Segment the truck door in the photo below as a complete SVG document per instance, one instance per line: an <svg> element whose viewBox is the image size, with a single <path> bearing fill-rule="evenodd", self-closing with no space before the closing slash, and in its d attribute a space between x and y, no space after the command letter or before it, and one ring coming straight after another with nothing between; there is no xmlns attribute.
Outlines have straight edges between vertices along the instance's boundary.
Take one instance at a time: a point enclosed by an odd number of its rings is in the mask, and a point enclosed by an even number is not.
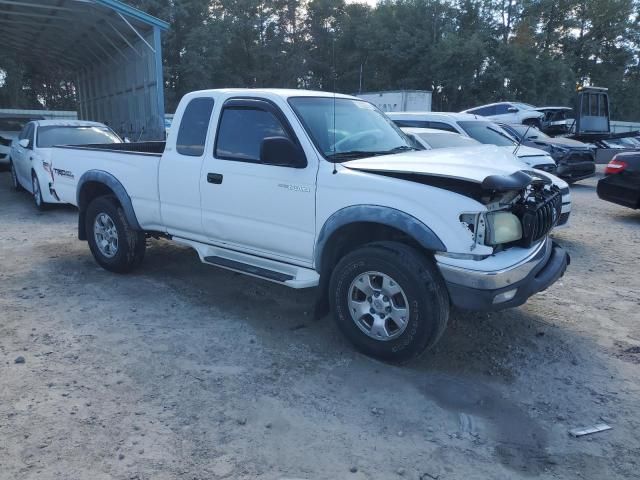
<svg viewBox="0 0 640 480"><path fill-rule="evenodd" d="M202 229L200 206L200 176L206 149L207 135L210 129L209 125L214 104L214 99L210 97L194 97L187 103L181 115L176 116L182 119L178 129L177 135L169 137L159 168L159 192L162 220L167 229L168 233L190 239L201 239Z"/></svg>
<svg viewBox="0 0 640 480"><path fill-rule="evenodd" d="M208 154L204 161L200 187L204 234L212 241L237 250L306 266L311 265L315 234L315 185L317 170L317 157L299 125L292 126L280 108L270 101L242 98L228 99L221 108L213 154ZM303 148L307 161L306 167L300 168L260 163L260 144L265 137L288 137Z"/></svg>

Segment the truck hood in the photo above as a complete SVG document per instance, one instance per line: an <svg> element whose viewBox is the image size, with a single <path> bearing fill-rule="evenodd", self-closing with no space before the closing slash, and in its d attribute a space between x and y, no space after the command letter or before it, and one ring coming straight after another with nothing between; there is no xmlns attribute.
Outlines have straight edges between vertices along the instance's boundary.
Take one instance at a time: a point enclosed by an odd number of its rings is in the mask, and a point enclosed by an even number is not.
<svg viewBox="0 0 640 480"><path fill-rule="evenodd" d="M387 173L412 174L445 177L458 179L481 183L489 176L508 176L527 168L512 155L511 151L507 151L501 147L490 145L481 146L449 148L394 154L347 161L342 163L343 166L353 170L365 171L373 173Z"/></svg>

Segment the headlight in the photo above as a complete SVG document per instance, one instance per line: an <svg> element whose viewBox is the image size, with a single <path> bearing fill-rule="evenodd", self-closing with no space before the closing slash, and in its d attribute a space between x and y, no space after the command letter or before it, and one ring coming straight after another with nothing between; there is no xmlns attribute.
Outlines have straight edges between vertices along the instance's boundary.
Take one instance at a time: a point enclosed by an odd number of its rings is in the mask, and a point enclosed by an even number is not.
<svg viewBox="0 0 640 480"><path fill-rule="evenodd" d="M522 226L518 217L510 212L491 212L486 214L487 225L485 239L486 245L496 245L513 242L522 238Z"/></svg>

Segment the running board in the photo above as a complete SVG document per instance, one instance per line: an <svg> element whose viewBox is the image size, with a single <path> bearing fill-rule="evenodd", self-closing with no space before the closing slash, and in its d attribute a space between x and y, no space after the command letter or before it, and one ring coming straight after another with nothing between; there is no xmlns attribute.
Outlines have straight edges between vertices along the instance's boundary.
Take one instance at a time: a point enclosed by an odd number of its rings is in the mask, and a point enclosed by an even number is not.
<svg viewBox="0 0 640 480"><path fill-rule="evenodd" d="M234 270L270 280L283 283L295 279L292 275L287 274L240 262L225 258L213 256L204 257L204 262L213 265Z"/></svg>
<svg viewBox="0 0 640 480"><path fill-rule="evenodd" d="M315 287L319 284L319 274L314 269L297 265L236 250L184 238L173 236L175 242L188 246L196 250L200 259L203 263L252 276L265 280L285 285L295 289Z"/></svg>

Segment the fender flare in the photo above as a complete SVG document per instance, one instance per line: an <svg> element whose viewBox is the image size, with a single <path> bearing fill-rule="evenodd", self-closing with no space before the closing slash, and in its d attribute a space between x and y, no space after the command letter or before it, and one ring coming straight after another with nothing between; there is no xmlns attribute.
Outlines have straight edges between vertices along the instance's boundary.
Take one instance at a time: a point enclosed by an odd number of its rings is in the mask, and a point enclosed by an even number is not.
<svg viewBox="0 0 640 480"><path fill-rule="evenodd" d="M85 184L89 182L95 182L103 184L109 188L114 193L122 207L128 222L133 230L142 230L138 222L132 203L131 199L123 185L111 174L107 172L99 170L89 170L83 174L77 184L76 201L80 213L80 217L84 219L84 213L86 210L87 205L82 203L82 193Z"/></svg>
<svg viewBox="0 0 640 480"><path fill-rule="evenodd" d="M433 251L447 251L446 247L437 235L425 224L409 214L393 208L374 205L358 205L346 207L337 211L328 218L320 231L314 252L314 266L317 271L322 270L322 256L328 241L336 231L342 227L352 223L367 222L385 225L401 231L413 238L425 249Z"/></svg>

